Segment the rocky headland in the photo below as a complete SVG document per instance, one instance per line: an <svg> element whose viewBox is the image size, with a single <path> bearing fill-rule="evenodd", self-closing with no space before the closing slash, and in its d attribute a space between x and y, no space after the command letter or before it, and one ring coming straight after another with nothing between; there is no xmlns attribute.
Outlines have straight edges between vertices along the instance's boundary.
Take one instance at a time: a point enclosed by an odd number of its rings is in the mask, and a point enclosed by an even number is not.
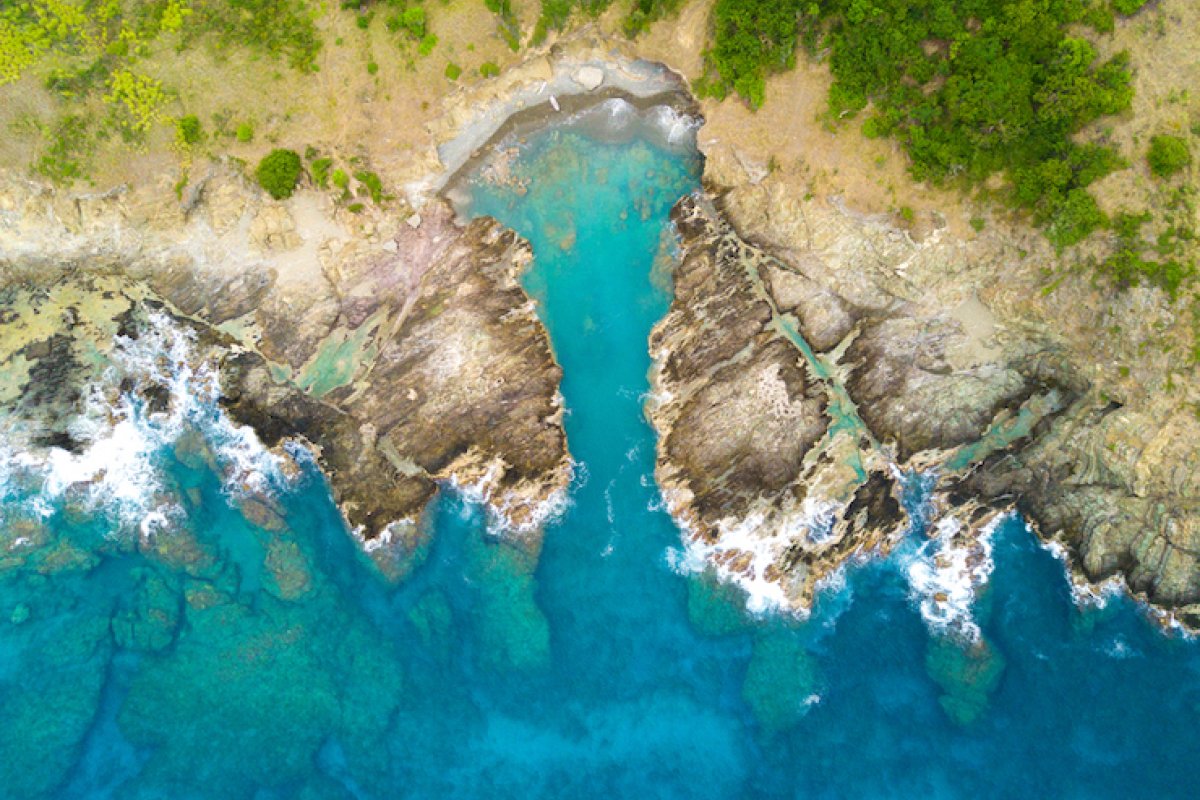
<svg viewBox="0 0 1200 800"><path fill-rule="evenodd" d="M569 481L570 463L561 423L560 371L533 305L517 281L530 260L528 244L490 220L458 226L445 204L428 203L419 215L355 235L327 216L318 230L297 226L292 216L320 212L302 202L289 211L265 200L239 176L225 171L209 178L200 197L174 221L153 216L123 192L92 198L59 197L42 187L13 181L5 187L3 238L6 311L3 323L6 443L36 462L51 450L84 451L116 415L122 393L141 397L152 411L173 414L166 385L180 369L209 370L230 419L250 426L269 449L293 440L311 447L351 528L368 544L412 549L423 534L418 519L441 481L477 490L510 529L528 532L530 539ZM189 334L185 363L165 366L157 379L107 380L114 351L145 334L154 313ZM98 399L89 387L103 387L109 396Z"/></svg>

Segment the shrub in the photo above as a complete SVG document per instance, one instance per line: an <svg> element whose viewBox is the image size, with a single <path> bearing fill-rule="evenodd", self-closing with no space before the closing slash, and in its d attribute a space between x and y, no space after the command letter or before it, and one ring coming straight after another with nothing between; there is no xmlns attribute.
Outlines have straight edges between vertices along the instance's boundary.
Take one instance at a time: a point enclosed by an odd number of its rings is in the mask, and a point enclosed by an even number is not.
<svg viewBox="0 0 1200 800"><path fill-rule="evenodd" d="M254 137L254 129L252 124L248 122L242 122L237 126L235 134L237 141L244 143L247 143L252 141Z"/></svg>
<svg viewBox="0 0 1200 800"><path fill-rule="evenodd" d="M104 97L105 102L112 105L117 116L117 124L127 139L141 139L162 117L161 109L168 99L160 82L143 75L138 75L128 70L122 69L112 74L109 80L109 93Z"/></svg>
<svg viewBox="0 0 1200 800"><path fill-rule="evenodd" d="M1191 241L1193 235L1190 230L1168 230L1159 237L1156 257L1150 257L1150 246L1142 234L1142 227L1152 219L1149 213L1135 214L1125 212L1117 215L1112 225L1117 241L1112 253L1099 265L1098 271L1119 287L1137 286L1145 283L1163 289L1172 300L1176 299L1180 286L1195 275L1195 264L1173 258L1179 240Z"/></svg>
<svg viewBox="0 0 1200 800"><path fill-rule="evenodd" d="M497 15L498 19L498 27L502 37L513 52L519 51L520 45L520 35L519 22L511 4L511 0L485 0L485 4L489 11Z"/></svg>
<svg viewBox="0 0 1200 800"><path fill-rule="evenodd" d="M634 0L622 25L623 30L627 37L633 38L646 30L654 22L676 12L680 6L683 0Z"/></svg>
<svg viewBox="0 0 1200 800"><path fill-rule="evenodd" d="M373 75L377 74L379 69L379 65L373 61L369 61L367 65L367 70L368 74Z"/></svg>
<svg viewBox="0 0 1200 800"><path fill-rule="evenodd" d="M384 200L382 182L379 176L375 173L367 171L359 171L355 173L354 177L367 188L369 194L373 202L378 205Z"/></svg>
<svg viewBox="0 0 1200 800"><path fill-rule="evenodd" d="M451 62L447 64L444 74L446 78L452 81L457 81L461 74L462 70L457 64Z"/></svg>
<svg viewBox="0 0 1200 800"><path fill-rule="evenodd" d="M195 115L186 115L176 120L176 141L181 145L185 147L190 147L199 144L203 138L203 131L199 118Z"/></svg>
<svg viewBox="0 0 1200 800"><path fill-rule="evenodd" d="M480 75L486 78L497 77L500 73L500 68L495 62L487 61L480 65L479 70Z"/></svg>
<svg viewBox="0 0 1200 800"><path fill-rule="evenodd" d="M536 45L545 40L549 30L561 30L566 24L572 13L577 9L593 17L600 15L611 5L612 0L541 0L541 12L532 37L532 43Z"/></svg>
<svg viewBox="0 0 1200 800"><path fill-rule="evenodd" d="M413 38L418 40L424 38L427 33L427 18L425 10L422 6L415 5L406 9L400 17L401 27Z"/></svg>
<svg viewBox="0 0 1200 800"><path fill-rule="evenodd" d="M1112 0L1112 8L1119 14L1126 16L1131 16L1141 9L1149 0Z"/></svg>
<svg viewBox="0 0 1200 800"><path fill-rule="evenodd" d="M1171 135L1158 135L1153 137L1146 157L1152 172L1157 176L1163 178L1170 177L1191 164L1192 158L1187 142L1183 138Z"/></svg>
<svg viewBox="0 0 1200 800"><path fill-rule="evenodd" d="M261 160L256 171L256 177L261 187L277 200L289 198L293 193L301 175L302 169L300 156L295 151L287 149L275 149Z"/></svg>
<svg viewBox="0 0 1200 800"><path fill-rule="evenodd" d="M325 157L316 159L311 162L311 172L314 183L321 188L325 188L328 186L329 172L333 162L332 158Z"/></svg>
<svg viewBox="0 0 1200 800"><path fill-rule="evenodd" d="M336 188L340 189L344 192L348 191L349 183L349 175L343 170L337 167L331 174L331 178L332 182Z"/></svg>

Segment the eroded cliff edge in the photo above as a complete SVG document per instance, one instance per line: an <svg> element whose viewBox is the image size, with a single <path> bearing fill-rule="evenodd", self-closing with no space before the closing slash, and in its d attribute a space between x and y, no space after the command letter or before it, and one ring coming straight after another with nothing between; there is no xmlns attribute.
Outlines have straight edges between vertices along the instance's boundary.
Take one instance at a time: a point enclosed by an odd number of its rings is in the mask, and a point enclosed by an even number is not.
<svg viewBox="0 0 1200 800"><path fill-rule="evenodd" d="M54 449L79 452L120 415L121 396L139 397L150 413L171 415L170 373L186 367L219 383L220 403L234 421L251 426L268 448L292 441L310 445L350 526L373 548L380 542L411 550L424 534L417 522L440 482L451 481L478 491L509 528L533 534L570 479L570 462L561 422L560 371L545 331L518 280L531 258L528 244L490 219L457 226L447 205L429 202L419 217L363 223L344 212L321 208L319 199L301 197L287 208L267 200L231 170L213 172L192 204L174 209L125 191L92 197L63 196L31 183L11 181L3 187L4 211L0 234L6 313L0 321L7 445L29 462L44 461ZM186 362L122 380L112 375L112 355L161 324L187 332Z"/></svg>

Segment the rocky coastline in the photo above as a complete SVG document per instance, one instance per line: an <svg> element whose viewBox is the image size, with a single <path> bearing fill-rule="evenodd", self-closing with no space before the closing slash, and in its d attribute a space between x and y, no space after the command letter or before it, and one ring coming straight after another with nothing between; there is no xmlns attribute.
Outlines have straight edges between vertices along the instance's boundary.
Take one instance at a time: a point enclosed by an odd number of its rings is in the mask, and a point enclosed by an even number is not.
<svg viewBox="0 0 1200 800"><path fill-rule="evenodd" d="M766 168L737 146L701 137L706 195L682 200L673 214L681 241L672 308L653 333L650 418L659 435L657 478L693 554L724 577L745 587L758 606L804 610L849 559L893 548L906 526L902 476L932 469L941 477L933 502L939 520L929 532L970 555L962 568L972 579L990 522L1014 507L1066 551L1079 579L1093 584L1123 575L1131 591L1190 627L1200 624L1200 489L1196 468L1197 419L1180 398L1123 393L1089 368L1094 344L1054 325L1053 310L1028 283L999 286L994 277L1014 252L1013 236L964 241L933 214L909 226L851 211L833 197L807 197L796 174ZM613 96L696 109L681 78L666 68L615 56L601 44L580 42L529 58L494 85L457 93L429 129L432 146L400 212L358 217L310 192L283 204L269 201L231 166L215 167L176 204L138 186L89 196L59 192L7 174L0 183L0 271L12 306L46 307L42 321L8 313L0 326L4 411L27 448L77 448L68 428L43 424L85 415L84 394L56 390L95 382L99 363L78 354L106 353L121 326L159 308L195 334L197 363L214 365L226 412L275 450L292 440L312 447L349 525L369 551L412 551L423 537L420 514L441 483L475 487L506 527L537 548L540 523L565 492L571 475L554 352L519 277L532 255L526 243L491 220L459 224L439 193L496 137ZM48 318L71 323L46 330Z"/></svg>

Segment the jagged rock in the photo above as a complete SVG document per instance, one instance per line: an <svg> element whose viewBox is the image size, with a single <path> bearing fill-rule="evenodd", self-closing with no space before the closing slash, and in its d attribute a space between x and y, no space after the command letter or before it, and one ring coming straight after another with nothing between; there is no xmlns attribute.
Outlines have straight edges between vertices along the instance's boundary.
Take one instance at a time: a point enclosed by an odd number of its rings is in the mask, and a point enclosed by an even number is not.
<svg viewBox="0 0 1200 800"><path fill-rule="evenodd" d="M220 382L221 402L234 420L252 426L267 448L292 440L312 445L350 525L369 541L395 523L415 520L442 480L474 486L513 527L535 528L552 497L566 488L570 471L558 392L560 376L546 333L518 279L530 259L528 244L493 221L481 220L459 228L445 205L428 203L416 228L397 220L380 223L379 231L394 231L386 247L357 240L335 251L301 238L285 205L267 204L257 217L268 247L288 250L283 274L273 266L238 267L254 237L235 227L220 235L203 220L216 214L228 219L259 203L241 181L217 175L198 199L190 220L144 236L121 235L123 219L134 217L123 195L104 200L88 218L88 236L63 233L56 220L42 215L27 186L14 189L5 202L14 210L0 234L3 258L7 313L0 319L0 404L8 414L11 444L81 450L73 422L86 415L103 431L124 393L137 395L154 414L175 414L167 377L147 368L118 380L106 377L116 351L154 328L151 317L159 312L188 337L189 368ZM96 228L114 235L92 238ZM329 234L341 230L326 219Z"/></svg>

